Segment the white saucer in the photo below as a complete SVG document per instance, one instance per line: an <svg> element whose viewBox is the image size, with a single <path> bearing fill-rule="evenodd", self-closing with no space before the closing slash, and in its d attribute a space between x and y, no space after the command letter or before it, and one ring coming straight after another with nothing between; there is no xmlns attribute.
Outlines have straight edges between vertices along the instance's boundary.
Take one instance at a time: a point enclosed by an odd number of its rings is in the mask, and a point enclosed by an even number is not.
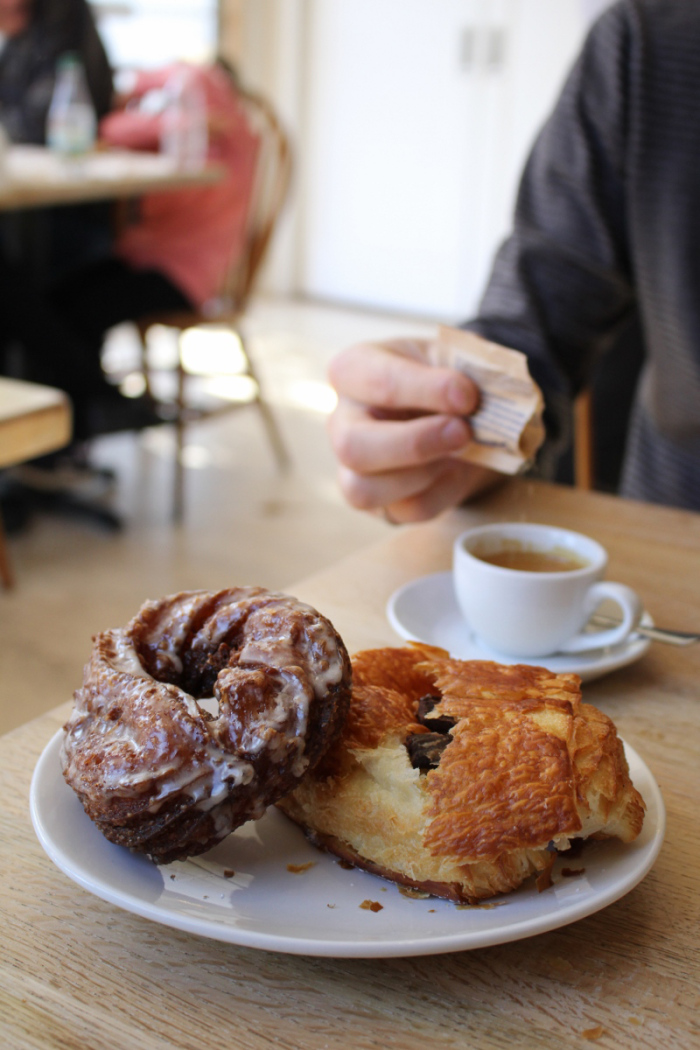
<svg viewBox="0 0 700 1050"><path fill-rule="evenodd" d="M558 654L533 660L506 656L488 648L472 634L458 607L453 587L451 572L447 571L422 577L408 583L394 593L387 604L387 616L394 630L405 639L438 646L449 651L452 656L462 659L487 659L509 664L535 663L557 673L576 673L585 681L589 681L630 664L641 658L649 648L650 640L635 633L618 646L574 654ZM650 626L654 624L651 618L646 612L642 618L642 624Z"/></svg>

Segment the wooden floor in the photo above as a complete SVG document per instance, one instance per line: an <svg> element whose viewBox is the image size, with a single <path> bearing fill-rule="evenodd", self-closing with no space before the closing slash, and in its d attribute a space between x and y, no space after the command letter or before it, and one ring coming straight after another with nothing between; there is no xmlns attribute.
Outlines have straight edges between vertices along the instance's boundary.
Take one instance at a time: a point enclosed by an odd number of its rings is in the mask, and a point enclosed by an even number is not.
<svg viewBox="0 0 700 1050"><path fill-rule="evenodd" d="M78 685L94 632L125 623L146 599L189 588L215 589L231 585L256 584L281 589L383 535L389 526L379 520L346 507L335 484L335 467L324 429L333 394L324 382L328 360L339 348L361 339L434 332L432 325L301 303L264 300L254 306L247 329L264 386L272 402L293 460L288 474L279 473L256 411L249 408L195 428L187 453L187 500L185 522L174 528L170 520L172 434L168 426L102 439L95 444L93 459L116 469L119 482L109 499L126 523L119 533L110 532L88 520L45 513L35 517L25 531L10 537L10 549L18 584L12 592L0 591L0 732L5 732L70 698Z"/></svg>

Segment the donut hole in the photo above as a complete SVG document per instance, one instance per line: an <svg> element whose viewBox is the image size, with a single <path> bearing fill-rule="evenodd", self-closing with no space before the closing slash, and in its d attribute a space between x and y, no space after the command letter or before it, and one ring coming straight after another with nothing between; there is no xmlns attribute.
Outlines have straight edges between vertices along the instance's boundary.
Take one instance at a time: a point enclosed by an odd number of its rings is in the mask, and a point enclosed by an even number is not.
<svg viewBox="0 0 700 1050"><path fill-rule="evenodd" d="M215 650L209 651L201 647L183 647L179 652L171 653L136 636L134 643L141 664L152 678L157 682L176 686L198 701L207 698L213 698L215 685L220 672L227 667L234 666L238 659L238 647L235 640L220 643Z"/></svg>
<svg viewBox="0 0 700 1050"><path fill-rule="evenodd" d="M192 647L183 654L183 668L182 679L179 685L187 692L197 700L213 696L216 683L222 671L226 669L237 665L239 657L239 647L234 643L224 641L213 651Z"/></svg>

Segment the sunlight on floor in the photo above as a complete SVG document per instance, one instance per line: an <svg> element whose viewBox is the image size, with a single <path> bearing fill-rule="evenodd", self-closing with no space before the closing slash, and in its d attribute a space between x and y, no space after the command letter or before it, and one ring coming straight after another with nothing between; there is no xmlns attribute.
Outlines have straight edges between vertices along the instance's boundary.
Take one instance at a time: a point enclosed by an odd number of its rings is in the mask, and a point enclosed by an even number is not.
<svg viewBox="0 0 700 1050"><path fill-rule="evenodd" d="M225 327L212 325L195 327L182 333L179 347L182 363L188 375L196 378L198 391L208 396L236 402L249 402L257 396L256 380L246 373L246 360L237 335ZM106 372L118 382L124 396L139 397L145 392L144 375L139 371L141 350L136 331L131 325L126 324L114 329L107 338L103 355L103 364ZM269 397L271 401L328 416L335 407L337 399L334 391L326 381L318 378L289 378L280 384L275 384L276 392ZM174 396L174 384L170 373L177 363L178 349L177 331L158 324L148 332L147 361L155 373L154 386L161 397ZM287 371L299 370L299 359L287 363ZM262 349L263 355L270 350L270 339Z"/></svg>

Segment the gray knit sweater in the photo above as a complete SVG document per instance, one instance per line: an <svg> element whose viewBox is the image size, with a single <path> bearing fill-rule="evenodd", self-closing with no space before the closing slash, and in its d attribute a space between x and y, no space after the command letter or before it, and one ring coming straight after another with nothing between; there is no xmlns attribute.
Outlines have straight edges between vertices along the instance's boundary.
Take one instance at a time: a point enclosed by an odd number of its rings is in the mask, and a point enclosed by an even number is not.
<svg viewBox="0 0 700 1050"><path fill-rule="evenodd" d="M477 317L467 327L527 353L555 417L558 404L585 384L597 359L614 344L616 333L636 314L644 339L646 360L633 411L621 489L629 497L700 510L700 0L620 0L594 26L553 113L534 146L520 186L513 233L500 250Z"/></svg>

